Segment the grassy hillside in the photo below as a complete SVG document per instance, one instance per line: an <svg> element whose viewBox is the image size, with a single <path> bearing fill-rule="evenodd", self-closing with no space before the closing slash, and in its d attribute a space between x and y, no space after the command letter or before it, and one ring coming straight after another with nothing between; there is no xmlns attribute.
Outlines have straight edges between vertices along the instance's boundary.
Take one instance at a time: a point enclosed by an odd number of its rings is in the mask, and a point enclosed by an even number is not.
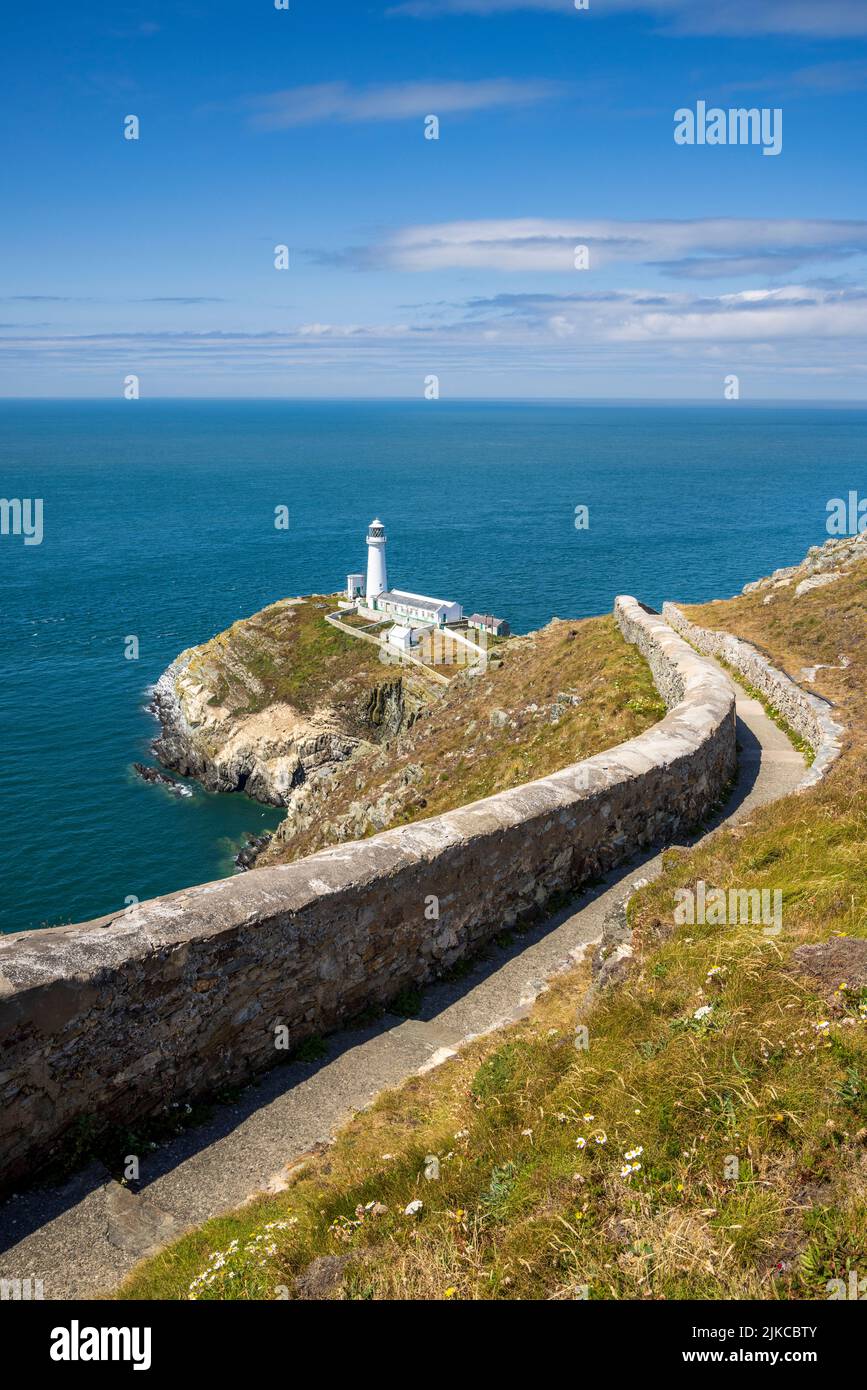
<svg viewBox="0 0 867 1390"><path fill-rule="evenodd" d="M628 981L586 1005L587 967L559 978L523 1024L471 1044L454 1060L385 1094L310 1162L288 1191L211 1222L137 1269L120 1294L126 1298L563 1299L585 1288L592 1299L825 1298L827 1280L867 1269L867 794L864 749L867 732L867 563L832 584L800 596L781 590L765 605L762 593L689 611L696 620L753 639L793 675L822 662L813 688L834 700L849 733L844 755L821 786L756 812L749 823L719 831L697 851L669 851L662 878L632 899L630 916L640 951ZM674 926L674 888L701 880L723 888L781 888L784 898L783 931L768 937L758 927ZM579 1021L589 1028L589 1049L574 1046ZM424 1177L431 1154L440 1160L439 1180ZM794 952L810 944L822 947L812 962Z"/></svg>
<svg viewBox="0 0 867 1390"><path fill-rule="evenodd" d="M259 864L289 862L342 839L354 839L394 825L428 817L542 776L645 730L665 712L644 660L623 639L612 617L577 622L555 620L537 632L498 644L484 675L473 675L453 667L446 672L454 678L387 747L387 752L369 745L316 786L305 788L294 815L292 809ZM399 670L379 665L380 673Z"/></svg>
<svg viewBox="0 0 867 1390"><path fill-rule="evenodd" d="M283 702L308 715L323 703L338 705L384 674L375 647L344 634L325 621L325 615L335 610L335 597L314 595L302 601L283 600L270 606L250 618L242 619L195 650L188 672L213 692L212 702L237 715L251 713Z"/></svg>

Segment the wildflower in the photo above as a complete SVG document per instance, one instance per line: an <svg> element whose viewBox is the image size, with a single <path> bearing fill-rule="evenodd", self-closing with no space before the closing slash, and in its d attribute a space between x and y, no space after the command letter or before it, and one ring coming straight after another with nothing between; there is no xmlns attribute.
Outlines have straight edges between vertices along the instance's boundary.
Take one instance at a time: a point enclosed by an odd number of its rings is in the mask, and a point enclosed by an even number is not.
<svg viewBox="0 0 867 1390"><path fill-rule="evenodd" d="M635 1149L625 1152L624 1156L625 1160L630 1161L635 1159L643 1154L643 1147L638 1145Z"/></svg>
<svg viewBox="0 0 867 1390"><path fill-rule="evenodd" d="M465 1138L469 1136L469 1129L461 1129L454 1134L454 1139L461 1139Z"/></svg>
<svg viewBox="0 0 867 1390"><path fill-rule="evenodd" d="M451 1286L445 1290L444 1295L445 1299L450 1299L454 1297L457 1292L456 1286Z"/></svg>
<svg viewBox="0 0 867 1390"><path fill-rule="evenodd" d="M830 1021L820 1021L814 1025L815 1031L820 1034L826 1033L830 1028Z"/></svg>
<svg viewBox="0 0 867 1390"><path fill-rule="evenodd" d="M409 1203L405 1209L404 1214L407 1216L413 1216L419 1213L423 1207L423 1201L416 1199Z"/></svg>
<svg viewBox="0 0 867 1390"><path fill-rule="evenodd" d="M696 1010L693 1015L693 1019L700 1021L712 1013L712 1006L708 1005L705 1005Z"/></svg>
<svg viewBox="0 0 867 1390"><path fill-rule="evenodd" d="M532 1128L527 1128L521 1131L522 1137L532 1137L533 1132Z"/></svg>
<svg viewBox="0 0 867 1390"><path fill-rule="evenodd" d="M587 1141L582 1135L575 1140L576 1144L579 1149L585 1149Z"/></svg>
<svg viewBox="0 0 867 1390"><path fill-rule="evenodd" d="M596 1117L594 1115L589 1113L585 1113L582 1118L587 1123L592 1123Z"/></svg>
<svg viewBox="0 0 867 1390"><path fill-rule="evenodd" d="M607 1136L603 1130L594 1136L596 1144L600 1146L607 1144Z"/></svg>

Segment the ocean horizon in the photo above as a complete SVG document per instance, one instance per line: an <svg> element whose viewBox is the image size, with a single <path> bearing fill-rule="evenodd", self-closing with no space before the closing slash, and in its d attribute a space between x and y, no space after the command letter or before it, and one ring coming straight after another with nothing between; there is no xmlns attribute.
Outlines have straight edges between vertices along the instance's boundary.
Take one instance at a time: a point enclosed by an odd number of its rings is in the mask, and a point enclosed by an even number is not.
<svg viewBox="0 0 867 1390"><path fill-rule="evenodd" d="M867 408L853 403L746 403L347 399L187 399L120 401L28 398L0 401L4 497L42 499L44 535L37 546L11 534L0 537L3 752L0 780L10 822L2 851L2 932L88 919L145 898L231 873L246 836L276 826L283 813L238 795L212 795L192 783L193 796L177 798L135 776L132 763L146 760L158 726L148 708L148 690L178 653L285 595L336 590L365 563L364 529L375 514L387 523L391 584L498 614L523 633L558 617L579 618L610 611L616 593L630 593L657 608L666 598L694 602L727 596L826 539L827 502L857 488L864 476ZM576 507L589 508L589 528L576 529ZM277 507L288 508L288 529L274 527Z"/></svg>

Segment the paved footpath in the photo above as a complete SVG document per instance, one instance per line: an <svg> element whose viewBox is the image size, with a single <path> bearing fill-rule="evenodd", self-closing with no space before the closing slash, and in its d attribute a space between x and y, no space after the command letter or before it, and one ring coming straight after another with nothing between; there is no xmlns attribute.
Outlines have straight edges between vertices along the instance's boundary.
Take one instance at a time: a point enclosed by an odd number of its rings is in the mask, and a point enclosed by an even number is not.
<svg viewBox="0 0 867 1390"><path fill-rule="evenodd" d="M329 1038L326 1058L315 1064L294 1063L273 1070L234 1103L217 1109L208 1123L166 1143L142 1161L141 1188L135 1193L117 1183L102 1166L90 1167L62 1187L28 1192L0 1204L0 1278L42 1278L45 1299L89 1298L113 1289L139 1260L196 1224L238 1205L262 1190L280 1191L295 1163L383 1090L448 1058L464 1041L524 1017L551 977L575 964L601 937L604 918L628 896L633 880L654 878L661 870L658 852L610 873L602 885L580 896L569 907L479 964L462 981L432 985L424 993L420 1017L408 1021L389 1014L368 1028L344 1031ZM756 807L793 791L804 775L804 761L758 703L738 690L739 781L716 824L745 820Z"/></svg>

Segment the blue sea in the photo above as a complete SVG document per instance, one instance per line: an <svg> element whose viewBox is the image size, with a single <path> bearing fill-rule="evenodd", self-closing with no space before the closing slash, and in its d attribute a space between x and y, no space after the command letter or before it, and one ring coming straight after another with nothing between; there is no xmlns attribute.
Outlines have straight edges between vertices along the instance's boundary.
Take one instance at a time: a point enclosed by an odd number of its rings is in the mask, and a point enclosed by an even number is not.
<svg viewBox="0 0 867 1390"><path fill-rule="evenodd" d="M156 725L147 708L149 687L178 653L282 596L340 588L348 571L365 569L364 528L376 514L387 522L390 583L505 616L521 632L550 620L609 611L616 592L629 592L657 607L666 597L697 601L726 596L825 539L826 501L865 484L867 411L857 408L789 408L406 402L0 402L0 496L44 499L44 539L27 547L20 536L0 536L0 718L2 722L0 777L5 830L0 847L0 931L84 920L141 899L233 872L233 858L247 834L275 826L281 814L238 795L176 798L134 776L130 764L148 756ZM589 506L589 529L575 529L575 508ZM289 508L289 529L274 528L275 507ZM138 637L139 659L126 660L127 638Z"/></svg>

